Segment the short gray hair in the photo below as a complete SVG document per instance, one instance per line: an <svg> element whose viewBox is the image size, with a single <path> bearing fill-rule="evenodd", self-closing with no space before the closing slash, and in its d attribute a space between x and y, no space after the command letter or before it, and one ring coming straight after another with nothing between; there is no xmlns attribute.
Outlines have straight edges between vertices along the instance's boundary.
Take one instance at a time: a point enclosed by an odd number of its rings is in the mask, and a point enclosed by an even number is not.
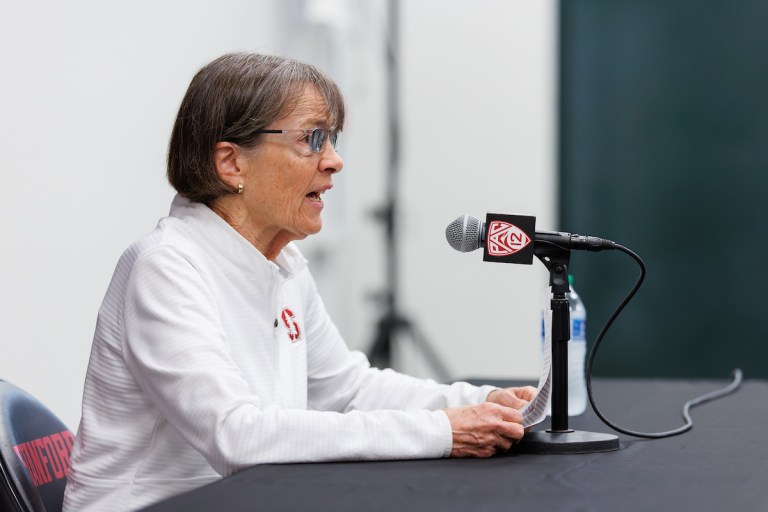
<svg viewBox="0 0 768 512"><path fill-rule="evenodd" d="M254 149L260 141L259 131L272 122L289 114L296 106L308 86L314 88L325 100L333 129L342 130L345 114L343 98L337 85L324 73L314 66L284 57L251 53L230 53L216 59L201 69L193 78L182 101L172 132L168 150L167 179L180 195L194 202L209 203L218 197L233 192L230 186L220 179L215 169L214 152L216 143L223 141L234 143L247 149Z"/></svg>

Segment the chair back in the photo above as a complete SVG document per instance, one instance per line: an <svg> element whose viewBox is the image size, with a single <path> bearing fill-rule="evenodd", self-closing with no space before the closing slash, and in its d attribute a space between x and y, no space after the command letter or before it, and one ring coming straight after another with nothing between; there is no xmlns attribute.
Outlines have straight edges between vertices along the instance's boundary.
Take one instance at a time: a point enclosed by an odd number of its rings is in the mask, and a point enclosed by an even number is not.
<svg viewBox="0 0 768 512"><path fill-rule="evenodd" d="M12 512L60 512L70 464L69 459L75 437L55 415L34 397L6 381L0 380L0 510Z"/></svg>

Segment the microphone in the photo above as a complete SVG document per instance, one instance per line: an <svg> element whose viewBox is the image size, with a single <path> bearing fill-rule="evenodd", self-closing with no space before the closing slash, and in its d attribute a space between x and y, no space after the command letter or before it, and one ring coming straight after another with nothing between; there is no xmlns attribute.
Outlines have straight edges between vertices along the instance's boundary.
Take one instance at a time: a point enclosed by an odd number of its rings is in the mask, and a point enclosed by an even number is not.
<svg viewBox="0 0 768 512"><path fill-rule="evenodd" d="M549 231L534 231L531 237L530 232L534 230L518 227L525 223L524 219L533 219L529 225L533 226L536 218L493 214L488 214L489 219L501 219L505 221L495 220L488 222L483 222L472 216L466 214L459 217L448 225L446 229L446 238L450 246L460 252L470 252L486 246L486 242L490 237L495 244L500 243L502 248L506 251L504 255L513 253L526 247L532 242L535 250L537 246L546 245L552 245L565 250L579 250L594 251L611 250L616 248L616 243L610 240L592 236L585 236L569 233ZM516 219L524 220L513 224L507 221Z"/></svg>

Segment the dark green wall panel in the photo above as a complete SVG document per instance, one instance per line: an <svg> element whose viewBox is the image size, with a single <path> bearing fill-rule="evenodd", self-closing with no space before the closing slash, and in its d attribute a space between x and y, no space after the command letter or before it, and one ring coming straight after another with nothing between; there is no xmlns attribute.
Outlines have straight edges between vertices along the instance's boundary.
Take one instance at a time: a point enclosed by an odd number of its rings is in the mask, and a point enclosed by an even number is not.
<svg viewBox="0 0 768 512"><path fill-rule="evenodd" d="M714 1L676 0L562 0L561 5L561 72L560 115L561 229L611 238L637 251L646 261L648 274L645 285L611 331L595 364L600 375L723 377L735 366L743 367L746 376L768 378L768 302L766 298L768 238L768 2L752 0ZM618 253L573 254L571 269L588 309L590 340L633 282L637 272L630 259Z"/></svg>

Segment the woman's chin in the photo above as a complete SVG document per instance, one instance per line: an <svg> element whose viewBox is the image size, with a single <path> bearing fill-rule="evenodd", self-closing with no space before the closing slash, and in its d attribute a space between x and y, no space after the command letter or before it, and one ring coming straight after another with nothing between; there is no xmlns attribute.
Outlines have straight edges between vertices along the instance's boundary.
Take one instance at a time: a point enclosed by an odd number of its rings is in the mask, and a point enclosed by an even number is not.
<svg viewBox="0 0 768 512"><path fill-rule="evenodd" d="M305 219L301 227L297 232L301 235L301 240L308 236L316 234L321 231L322 227L322 220L319 215L317 217Z"/></svg>

